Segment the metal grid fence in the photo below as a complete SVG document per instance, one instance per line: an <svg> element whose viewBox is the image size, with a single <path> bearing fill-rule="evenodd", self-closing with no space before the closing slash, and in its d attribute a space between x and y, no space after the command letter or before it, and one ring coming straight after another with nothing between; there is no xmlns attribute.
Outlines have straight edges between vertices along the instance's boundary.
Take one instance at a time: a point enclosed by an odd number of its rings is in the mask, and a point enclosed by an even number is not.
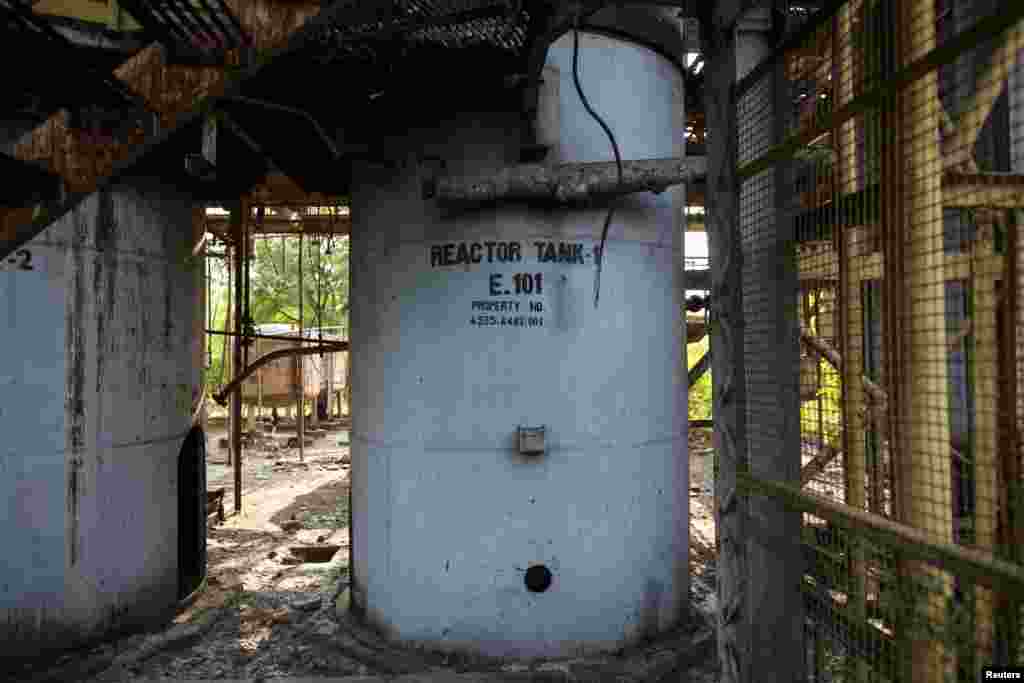
<svg viewBox="0 0 1024 683"><path fill-rule="evenodd" d="M813 19L798 44L772 55L736 88L748 440L762 448L783 433L776 370L763 361L772 356L779 314L799 319L799 486L780 485L759 474L753 451L746 485L752 496L782 500L802 513L807 672L811 681L975 681L985 665L1024 665L1024 503L1020 436L1024 427L1024 335L1021 225L1024 209L1024 3L993 0L850 0ZM771 277L780 260L796 277ZM778 225L793 235L780 248Z"/></svg>

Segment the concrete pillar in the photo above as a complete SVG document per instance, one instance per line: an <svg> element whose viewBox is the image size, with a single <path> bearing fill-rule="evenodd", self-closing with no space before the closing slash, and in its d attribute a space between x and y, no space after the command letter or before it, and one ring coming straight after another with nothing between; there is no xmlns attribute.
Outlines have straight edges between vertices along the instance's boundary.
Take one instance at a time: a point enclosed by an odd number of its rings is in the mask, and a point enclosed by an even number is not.
<svg viewBox="0 0 1024 683"><path fill-rule="evenodd" d="M708 142L707 212L711 278L715 443L718 460L715 509L719 538L719 657L724 683L746 683L765 679L791 681L804 680L803 619L801 590L800 515L776 501L743 493L736 483L743 469L760 478L798 484L800 466L799 413L798 282L790 223L782 210L785 200L785 166L776 166L744 181L737 177L737 165L758 158L782 137L781 67L776 67L763 83L746 92L742 106L733 100L733 84L769 56L773 37L772 15L766 10L753 10L732 27L718 30L709 19L702 23L702 40L707 61L705 93Z"/></svg>
<svg viewBox="0 0 1024 683"><path fill-rule="evenodd" d="M746 376L748 463L751 476L799 486L801 463L799 381L799 287L793 223L787 211L791 186L788 162L780 162L760 174L741 180L739 205L743 271L744 345ZM749 517L745 535L748 546L749 600L751 615L751 680L804 681L804 630L802 580L804 565L801 543L802 515L777 499L752 494L749 501ZM764 78L764 84L750 89L737 104L740 165L759 156L784 140L789 106L782 60ZM772 55L782 29L768 7L747 12L738 22L736 42L736 75L739 80Z"/></svg>
<svg viewBox="0 0 1024 683"><path fill-rule="evenodd" d="M143 624L172 615L178 592L177 463L191 421L192 397L201 381L194 344L197 280L191 266L192 199L143 181L128 180L90 195L22 248L31 256L31 270L0 265L0 348L0 434L0 535L4 540L4 559L0 564L0 667L23 654L38 655L52 649L71 647L109 630Z"/></svg>

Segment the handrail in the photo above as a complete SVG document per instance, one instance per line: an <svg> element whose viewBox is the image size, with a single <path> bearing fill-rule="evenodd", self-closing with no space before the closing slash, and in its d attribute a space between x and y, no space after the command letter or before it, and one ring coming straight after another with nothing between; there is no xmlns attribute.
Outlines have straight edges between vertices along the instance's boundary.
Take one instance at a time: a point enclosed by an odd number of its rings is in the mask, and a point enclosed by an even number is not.
<svg viewBox="0 0 1024 683"><path fill-rule="evenodd" d="M776 499L793 508L828 520L840 526L864 532L887 545L897 547L901 555L935 564L949 571L968 576L976 582L991 588L1004 588L1016 593L1024 591L1024 567L1007 561L979 549L933 540L923 531L867 511L851 507L799 489L789 484L763 479L742 471L736 474L737 485L749 492L755 492Z"/></svg>

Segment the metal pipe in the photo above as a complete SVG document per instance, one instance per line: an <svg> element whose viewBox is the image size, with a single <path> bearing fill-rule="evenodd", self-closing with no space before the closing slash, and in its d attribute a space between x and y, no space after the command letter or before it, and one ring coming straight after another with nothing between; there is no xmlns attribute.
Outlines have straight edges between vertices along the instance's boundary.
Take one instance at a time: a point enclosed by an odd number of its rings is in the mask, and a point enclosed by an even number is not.
<svg viewBox="0 0 1024 683"><path fill-rule="evenodd" d="M194 426L198 423L207 397L207 386L204 382L201 394L197 402L192 414L191 424Z"/></svg>
<svg viewBox="0 0 1024 683"><path fill-rule="evenodd" d="M208 238L208 234L204 233L203 237L199 241L193 248L191 253L192 257L196 257L206 244Z"/></svg>
<svg viewBox="0 0 1024 683"><path fill-rule="evenodd" d="M307 119L313 126L336 160L342 157L335 143L327 134L316 119L307 112L300 109L256 98L238 95L228 95L225 99L284 112Z"/></svg>
<svg viewBox="0 0 1024 683"><path fill-rule="evenodd" d="M298 397L297 434L298 438L299 458L300 462L304 462L304 363L302 357L298 357ZM299 306L299 328L300 336L304 339L306 334L303 328L304 316L303 305L304 301L303 262L303 254L304 234L300 234L299 239L298 264Z"/></svg>
<svg viewBox="0 0 1024 683"><path fill-rule="evenodd" d="M534 164L509 166L487 175L470 177L444 176L425 182L423 189L424 198L435 198L440 202L474 203L504 199L542 199L563 202L581 201L600 196L615 196L644 191L661 192L669 187L687 182L706 174L706 161L704 157L653 159L622 162L621 178L617 162L568 163L556 165Z"/></svg>
<svg viewBox="0 0 1024 683"><path fill-rule="evenodd" d="M234 395L241 396L240 386L251 374L264 365L280 358L318 354L322 352L336 352L349 350L349 344L346 340L339 342L325 342L323 346L299 347L276 350L258 358L235 377L220 391L212 396L213 400L221 406L226 406L228 396Z"/></svg>
<svg viewBox="0 0 1024 683"><path fill-rule="evenodd" d="M242 454L242 427L241 423L242 405L241 392L236 392L233 396L231 412L233 444L232 442L234 474L234 504L236 513L241 514ZM234 325L236 333L233 346L233 365L235 370L245 367L242 354L242 323L241 319L243 286L242 281L243 246L240 239L234 248L235 295L234 300ZM242 226L244 219L239 206L235 206L232 216L237 236L242 237L244 232Z"/></svg>

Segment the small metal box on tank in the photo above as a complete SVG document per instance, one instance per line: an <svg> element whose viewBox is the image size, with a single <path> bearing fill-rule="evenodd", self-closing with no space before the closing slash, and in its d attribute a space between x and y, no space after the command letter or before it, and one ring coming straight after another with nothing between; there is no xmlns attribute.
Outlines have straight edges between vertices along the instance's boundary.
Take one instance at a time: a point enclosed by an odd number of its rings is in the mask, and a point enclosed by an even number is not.
<svg viewBox="0 0 1024 683"><path fill-rule="evenodd" d="M520 426L518 430L519 453L523 455L542 455L545 451L545 427L526 427Z"/></svg>

